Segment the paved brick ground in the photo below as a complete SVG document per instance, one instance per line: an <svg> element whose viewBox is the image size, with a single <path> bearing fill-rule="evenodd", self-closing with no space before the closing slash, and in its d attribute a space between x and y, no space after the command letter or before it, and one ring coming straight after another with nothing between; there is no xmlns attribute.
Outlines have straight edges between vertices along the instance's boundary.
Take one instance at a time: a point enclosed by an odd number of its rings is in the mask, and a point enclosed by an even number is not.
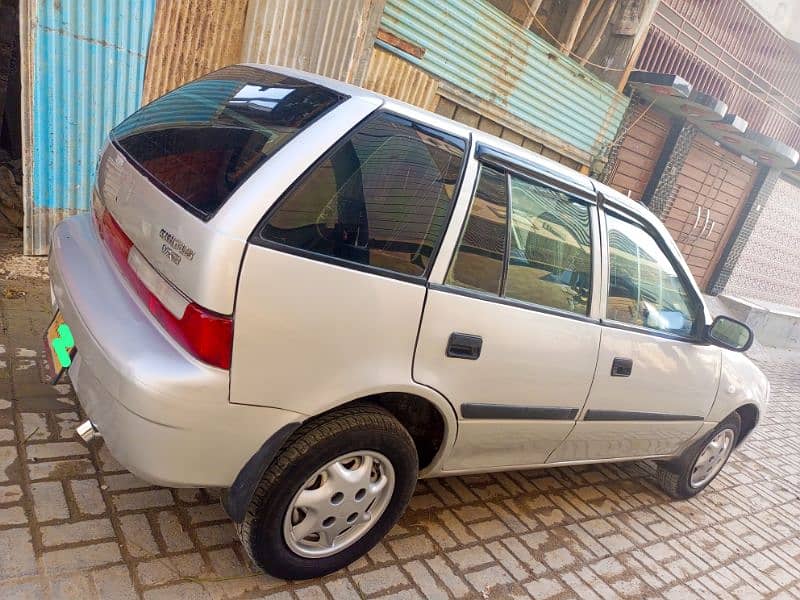
<svg viewBox="0 0 800 600"><path fill-rule="evenodd" d="M766 418L754 437L737 453L708 491L690 502L672 502L655 487L648 464L612 465L445 479L420 483L408 513L382 544L350 568L319 581L289 584L252 573L213 491L153 488L129 474L101 447L86 448L72 437L80 415L69 385L51 387L39 383L38 360L39 336L49 318L48 288L42 280L0 280L0 598L206 598L271 597L285 599L388 597L586 598L641 597L692 598L800 597L800 354L761 351L756 357L771 378L774 397Z"/></svg>

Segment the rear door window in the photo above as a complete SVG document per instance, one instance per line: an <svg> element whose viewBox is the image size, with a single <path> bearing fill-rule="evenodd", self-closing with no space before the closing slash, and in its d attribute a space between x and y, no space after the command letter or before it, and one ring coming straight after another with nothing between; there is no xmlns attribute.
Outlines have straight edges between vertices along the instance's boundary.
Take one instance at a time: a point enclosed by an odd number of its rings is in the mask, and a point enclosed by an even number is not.
<svg viewBox="0 0 800 600"><path fill-rule="evenodd" d="M508 191L506 174L484 165L481 169L469 216L455 257L445 283L458 287L488 292L495 295L500 295L503 278L508 227L507 218Z"/></svg>
<svg viewBox="0 0 800 600"><path fill-rule="evenodd" d="M370 118L307 173L270 214L253 241L272 243L330 258L416 277L424 276L444 233L455 196L464 158L466 142L400 116L387 113L379 113Z"/></svg>
<svg viewBox="0 0 800 600"><path fill-rule="evenodd" d="M151 180L174 199L202 219L207 220L220 208L238 186L266 160L306 127L347 97L322 86L284 75L247 66L232 66L217 71L168 93L134 113L111 131L111 141Z"/></svg>
<svg viewBox="0 0 800 600"><path fill-rule="evenodd" d="M589 293L591 285L591 230L589 205L573 198L564 192L530 180L511 177L511 200L510 252L505 289L505 297L586 315L589 309Z"/></svg>
<svg viewBox="0 0 800 600"><path fill-rule="evenodd" d="M469 215L446 281L447 285L474 290L529 304L588 316L591 285L592 250L590 206L562 191L538 182L483 165Z"/></svg>

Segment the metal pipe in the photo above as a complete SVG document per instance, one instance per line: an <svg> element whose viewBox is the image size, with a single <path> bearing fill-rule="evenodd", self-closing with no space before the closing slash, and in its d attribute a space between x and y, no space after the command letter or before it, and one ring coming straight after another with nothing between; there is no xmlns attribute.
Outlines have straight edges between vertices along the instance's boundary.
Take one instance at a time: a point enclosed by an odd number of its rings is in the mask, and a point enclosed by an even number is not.
<svg viewBox="0 0 800 600"><path fill-rule="evenodd" d="M82 438L84 442L89 443L94 437L102 437L99 431L96 427L91 420L87 420L82 423L76 427L75 432Z"/></svg>

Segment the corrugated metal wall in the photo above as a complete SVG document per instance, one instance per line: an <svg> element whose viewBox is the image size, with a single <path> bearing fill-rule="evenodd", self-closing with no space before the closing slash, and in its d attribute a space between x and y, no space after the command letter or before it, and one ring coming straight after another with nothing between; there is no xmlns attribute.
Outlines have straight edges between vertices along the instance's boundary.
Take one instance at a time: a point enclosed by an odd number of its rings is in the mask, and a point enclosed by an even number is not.
<svg viewBox="0 0 800 600"><path fill-rule="evenodd" d="M613 138L627 105L627 98L532 33L523 29L507 16L483 0L387 0L381 26L393 35L422 49L425 53L419 58L387 45L383 47L462 90L476 99L473 110L491 109L496 106L543 132L543 141L563 139L574 158L586 165Z"/></svg>
<svg viewBox="0 0 800 600"><path fill-rule="evenodd" d="M152 26L155 0L119 0L113 3L102 0L34 0L21 12L25 63L23 67L23 111L27 113L23 143L25 158L25 212L24 249L26 254L43 254L47 252L51 228L65 216L88 209L97 154L110 128L139 107L145 68L145 59Z"/></svg>
<svg viewBox="0 0 800 600"><path fill-rule="evenodd" d="M250 0L242 50L242 61L281 65L312 72L344 81L360 84L366 72L373 42L385 0Z"/></svg>
<svg viewBox="0 0 800 600"><path fill-rule="evenodd" d="M240 62L248 0L158 0L148 56L142 102L146 103L170 90L207 73L227 65Z"/></svg>
<svg viewBox="0 0 800 600"><path fill-rule="evenodd" d="M438 100L436 93L438 85L438 81L421 69L392 53L384 50L376 46L373 50L367 73L362 85L366 88L429 110L435 110Z"/></svg>

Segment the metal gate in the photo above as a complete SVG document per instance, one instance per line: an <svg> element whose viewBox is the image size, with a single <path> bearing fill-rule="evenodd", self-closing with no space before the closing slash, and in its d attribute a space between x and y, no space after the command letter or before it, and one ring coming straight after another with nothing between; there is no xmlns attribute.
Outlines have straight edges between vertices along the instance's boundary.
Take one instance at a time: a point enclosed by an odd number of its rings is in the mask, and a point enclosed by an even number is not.
<svg viewBox="0 0 800 600"><path fill-rule="evenodd" d="M657 162L662 152L671 124L669 114L652 107L648 109L647 104L638 104L631 118L631 125L619 148L612 175L609 180L611 186L626 195L637 201L641 201L643 194L654 171Z"/></svg>
<svg viewBox="0 0 800 600"><path fill-rule="evenodd" d="M719 260L726 243L736 225L737 218L751 190L758 166L746 162L737 155L719 146L708 136L699 133L694 140L686 160L677 178L673 202L663 220L675 239L701 289L705 289L716 264Z"/></svg>

